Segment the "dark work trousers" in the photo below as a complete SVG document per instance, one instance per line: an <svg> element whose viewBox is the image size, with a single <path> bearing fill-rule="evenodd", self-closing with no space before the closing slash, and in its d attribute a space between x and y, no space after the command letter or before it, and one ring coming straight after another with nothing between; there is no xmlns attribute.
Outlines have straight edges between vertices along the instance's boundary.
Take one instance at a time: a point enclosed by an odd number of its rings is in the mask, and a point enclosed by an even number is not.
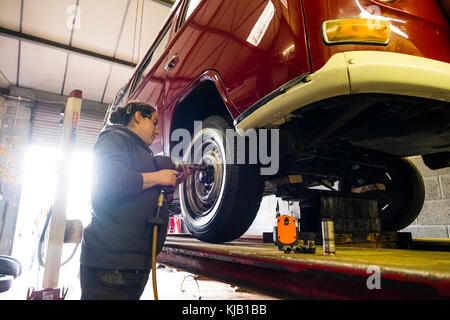
<svg viewBox="0 0 450 320"><path fill-rule="evenodd" d="M149 276L149 270L118 270L94 268L81 265L80 268L80 279L82 295L81 296L81 300L139 300L147 283Z"/></svg>

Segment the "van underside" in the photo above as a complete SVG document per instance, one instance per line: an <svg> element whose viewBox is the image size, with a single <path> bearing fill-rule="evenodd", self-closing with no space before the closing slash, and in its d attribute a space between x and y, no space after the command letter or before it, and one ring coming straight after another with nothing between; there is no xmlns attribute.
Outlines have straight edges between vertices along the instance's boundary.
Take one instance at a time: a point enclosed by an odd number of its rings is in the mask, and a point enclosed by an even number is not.
<svg viewBox="0 0 450 320"><path fill-rule="evenodd" d="M316 163L315 167L324 174L333 174L335 170L330 164L334 162L353 162L376 166L392 158L406 157L418 155L430 155L425 162L428 166L437 168L449 165L450 155L450 107L448 102L403 96L372 94L361 94L357 95L340 96L321 101L297 110L294 114L294 119L280 127L280 168L300 169L306 165L310 168L311 162ZM321 162L325 162L325 168Z"/></svg>

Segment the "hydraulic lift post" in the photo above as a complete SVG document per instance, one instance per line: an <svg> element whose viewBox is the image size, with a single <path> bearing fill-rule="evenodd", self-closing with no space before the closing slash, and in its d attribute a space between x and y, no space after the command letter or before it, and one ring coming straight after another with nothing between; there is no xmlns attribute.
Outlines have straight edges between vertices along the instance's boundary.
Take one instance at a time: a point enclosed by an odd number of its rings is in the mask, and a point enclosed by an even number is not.
<svg viewBox="0 0 450 320"><path fill-rule="evenodd" d="M78 90L74 90L69 95L65 108L62 135L60 146L60 157L58 169L58 174L56 190L52 210L48 242L45 261L45 266L42 288L58 288L59 276L66 224L66 215L68 184L68 164L70 161L70 157L78 126L82 102L82 91Z"/></svg>

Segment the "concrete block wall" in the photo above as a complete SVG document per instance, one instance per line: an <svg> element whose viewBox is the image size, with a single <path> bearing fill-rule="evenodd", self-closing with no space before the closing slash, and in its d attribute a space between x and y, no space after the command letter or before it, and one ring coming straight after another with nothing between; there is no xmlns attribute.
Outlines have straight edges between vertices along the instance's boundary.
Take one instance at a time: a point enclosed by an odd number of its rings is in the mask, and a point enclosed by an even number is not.
<svg viewBox="0 0 450 320"><path fill-rule="evenodd" d="M450 168L445 168L437 170L431 170L424 164L421 157L411 157L410 160L414 163L421 173L425 184L425 202L421 212L415 221L408 227L401 231L407 231L412 233L413 238L450 238Z"/></svg>

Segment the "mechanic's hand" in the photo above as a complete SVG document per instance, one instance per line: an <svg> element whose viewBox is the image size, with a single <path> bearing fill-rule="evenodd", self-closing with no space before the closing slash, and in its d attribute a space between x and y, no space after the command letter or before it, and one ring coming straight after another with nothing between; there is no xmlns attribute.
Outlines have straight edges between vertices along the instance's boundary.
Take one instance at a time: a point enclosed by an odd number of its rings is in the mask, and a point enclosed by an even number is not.
<svg viewBox="0 0 450 320"><path fill-rule="evenodd" d="M189 166L187 165L182 165L182 172L178 174L177 179L176 185L178 185L184 182L189 175L193 174L193 171L189 169Z"/></svg>
<svg viewBox="0 0 450 320"><path fill-rule="evenodd" d="M178 171L170 169L165 169L157 171L158 177L159 185L164 186L175 187L177 183L177 179Z"/></svg>

